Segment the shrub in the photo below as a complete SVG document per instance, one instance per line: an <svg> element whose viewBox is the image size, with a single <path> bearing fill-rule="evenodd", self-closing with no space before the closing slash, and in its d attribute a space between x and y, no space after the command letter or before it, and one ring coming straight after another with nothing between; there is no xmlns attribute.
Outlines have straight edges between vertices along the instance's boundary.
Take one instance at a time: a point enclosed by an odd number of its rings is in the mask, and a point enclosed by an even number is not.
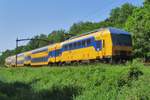
<svg viewBox="0 0 150 100"><path fill-rule="evenodd" d="M119 87L123 87L125 85L130 86L132 81L134 80L138 80L139 76L143 75L143 73L139 68L135 67L131 67L128 72L128 73L124 75L120 78L119 78L117 82L118 86Z"/></svg>

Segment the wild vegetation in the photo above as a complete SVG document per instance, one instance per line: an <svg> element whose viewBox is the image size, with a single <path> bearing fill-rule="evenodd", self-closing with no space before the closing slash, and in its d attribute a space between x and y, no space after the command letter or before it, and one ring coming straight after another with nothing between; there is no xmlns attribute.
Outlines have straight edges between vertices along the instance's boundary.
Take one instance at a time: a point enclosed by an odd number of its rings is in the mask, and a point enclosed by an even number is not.
<svg viewBox="0 0 150 100"><path fill-rule="evenodd" d="M35 68L31 67L19 68L0 68L0 100L149 100L150 98L150 67L147 66L147 67L137 61L133 61L133 63L129 63L125 65L116 65L100 64L80 65L76 66L56 67L45 67Z"/></svg>
<svg viewBox="0 0 150 100"><path fill-rule="evenodd" d="M74 23L70 28L68 31L62 29L60 30L55 30L48 34L49 35L42 34L34 37L32 38L36 40L30 40L28 44L24 46L20 46L19 48L12 50L8 50L4 51L0 57L0 64L4 64L4 59L9 56L12 55L16 54L16 50L18 53L35 49L46 45L54 43L63 41L71 37L71 36L75 36L80 34L84 34L86 32L92 31L92 30L104 27L115 27L119 28L124 29L132 34L133 40L133 47L134 57L145 58L145 60L149 60L150 58L150 15L149 10L150 12L150 2L149 0L145 0L142 7L136 7L132 5L127 3L123 5L112 10L110 14L110 17L103 21L99 22L82 22ZM41 41L36 39L44 39L49 41L50 42Z"/></svg>

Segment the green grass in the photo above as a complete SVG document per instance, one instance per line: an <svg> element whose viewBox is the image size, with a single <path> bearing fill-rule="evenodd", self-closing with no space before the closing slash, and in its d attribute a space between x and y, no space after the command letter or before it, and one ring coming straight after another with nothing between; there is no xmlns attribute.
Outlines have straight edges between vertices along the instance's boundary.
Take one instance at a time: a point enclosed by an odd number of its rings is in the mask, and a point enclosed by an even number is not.
<svg viewBox="0 0 150 100"><path fill-rule="evenodd" d="M133 62L133 64L128 63L127 65L114 65L100 64L75 66L57 67L45 67L33 68L29 67L21 68L0 68L0 100L149 100L150 98L150 67L137 62Z"/></svg>

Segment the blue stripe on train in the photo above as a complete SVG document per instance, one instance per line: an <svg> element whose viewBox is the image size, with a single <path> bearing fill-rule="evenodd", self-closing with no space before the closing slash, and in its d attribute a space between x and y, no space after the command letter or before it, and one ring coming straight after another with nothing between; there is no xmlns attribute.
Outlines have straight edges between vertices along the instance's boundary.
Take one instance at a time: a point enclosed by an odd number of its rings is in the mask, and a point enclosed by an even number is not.
<svg viewBox="0 0 150 100"><path fill-rule="evenodd" d="M32 63L43 62L47 62L48 60L48 56L44 56L46 57L34 58L32 58L31 61Z"/></svg>
<svg viewBox="0 0 150 100"><path fill-rule="evenodd" d="M66 44L62 47L62 49L55 50L48 53L48 56L44 57L37 58L33 58L30 60L34 63L41 62L47 62L48 60L48 58L53 57L51 58L56 57L60 55L61 55L62 52L66 51L79 49L93 46L94 47L96 51L98 51L102 49L102 41L101 40L97 41L95 41L94 37L89 37L91 38L88 38L80 40ZM77 42L81 42L81 45L76 47L76 48L73 47L67 50L65 49L65 45L71 45L69 44L79 43ZM89 39L92 41L90 43L85 46L82 45L82 41L88 40Z"/></svg>
<svg viewBox="0 0 150 100"><path fill-rule="evenodd" d="M64 51L74 50L88 47L93 46L94 46L95 50L101 50L102 48L102 41L101 40L97 41L95 41L94 37L89 37L91 38L87 38L73 42L69 43L64 45L62 49L62 53ZM73 48L66 49L65 46L69 46L70 44L74 45L72 44L77 43L77 46L75 47L71 47ZM92 41L90 43L86 45L82 45L82 42L88 40L90 39ZM80 43L79 47L78 44L78 43Z"/></svg>
<svg viewBox="0 0 150 100"><path fill-rule="evenodd" d="M21 61L17 61L17 64L24 64L24 60L19 60Z"/></svg>
<svg viewBox="0 0 150 100"><path fill-rule="evenodd" d="M48 56L51 57L55 57L59 56L62 52L62 49L59 49L49 52Z"/></svg>
<svg viewBox="0 0 150 100"><path fill-rule="evenodd" d="M31 58L31 62L33 63L42 62L47 62L48 60L48 58L52 57L56 57L60 55L61 54L60 51L62 50L58 49L60 50L55 50L48 53L48 56L37 58Z"/></svg>
<svg viewBox="0 0 150 100"><path fill-rule="evenodd" d="M31 56L26 56L25 59L25 61L30 61L31 60Z"/></svg>

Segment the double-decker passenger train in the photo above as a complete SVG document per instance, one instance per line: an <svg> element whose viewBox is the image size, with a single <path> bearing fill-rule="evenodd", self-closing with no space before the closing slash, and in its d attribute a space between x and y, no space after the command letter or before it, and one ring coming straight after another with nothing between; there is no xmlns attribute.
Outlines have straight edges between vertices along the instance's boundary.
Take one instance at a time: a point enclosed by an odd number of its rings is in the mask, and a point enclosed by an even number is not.
<svg viewBox="0 0 150 100"><path fill-rule="evenodd" d="M131 35L127 32L123 30L115 28L109 27L107 28L100 28L100 29L77 36L71 38L67 40L60 43L57 43L40 48L30 51L19 54L10 57L6 58L5 63L8 66L36 66L54 64L58 64L74 62L91 61L97 60L98 61L105 61L109 62L116 61L123 61L131 59L132 53L132 44ZM16 60L17 57L17 62Z"/></svg>

